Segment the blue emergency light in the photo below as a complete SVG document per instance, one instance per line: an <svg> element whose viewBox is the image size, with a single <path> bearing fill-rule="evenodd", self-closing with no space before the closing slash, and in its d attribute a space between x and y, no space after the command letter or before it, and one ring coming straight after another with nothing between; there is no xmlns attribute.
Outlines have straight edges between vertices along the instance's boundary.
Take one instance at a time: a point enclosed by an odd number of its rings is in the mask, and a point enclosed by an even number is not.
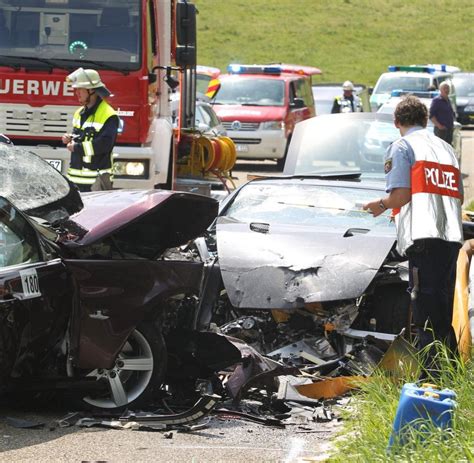
<svg viewBox="0 0 474 463"><path fill-rule="evenodd" d="M418 72L433 73L437 71L434 67L426 66L408 66L390 65L392 66L388 66L388 71L391 72L401 71L408 72Z"/></svg>
<svg viewBox="0 0 474 463"><path fill-rule="evenodd" d="M270 74L277 75L282 72L280 66L270 66L254 65L250 65L230 64L227 68L227 72L234 74Z"/></svg>

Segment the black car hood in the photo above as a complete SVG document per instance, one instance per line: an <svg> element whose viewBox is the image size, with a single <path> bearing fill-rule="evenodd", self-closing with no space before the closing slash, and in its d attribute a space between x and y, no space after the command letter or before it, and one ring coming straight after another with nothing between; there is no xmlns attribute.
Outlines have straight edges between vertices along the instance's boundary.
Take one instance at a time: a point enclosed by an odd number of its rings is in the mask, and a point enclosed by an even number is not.
<svg viewBox="0 0 474 463"><path fill-rule="evenodd" d="M232 305L236 307L262 309L286 309L300 307L307 303L347 299L359 297L368 287L395 243L396 237L393 230L383 232L352 229L319 229L289 225L271 225L267 232L266 224L252 224L236 222L221 216L216 225L216 233L218 254L223 281Z"/></svg>
<svg viewBox="0 0 474 463"><path fill-rule="evenodd" d="M72 184L59 172L48 163L33 153L22 148L0 143L0 195L6 198L20 210L29 214L46 220L51 223L55 224L66 219L72 214L81 210L83 206L80 194L76 187Z"/></svg>

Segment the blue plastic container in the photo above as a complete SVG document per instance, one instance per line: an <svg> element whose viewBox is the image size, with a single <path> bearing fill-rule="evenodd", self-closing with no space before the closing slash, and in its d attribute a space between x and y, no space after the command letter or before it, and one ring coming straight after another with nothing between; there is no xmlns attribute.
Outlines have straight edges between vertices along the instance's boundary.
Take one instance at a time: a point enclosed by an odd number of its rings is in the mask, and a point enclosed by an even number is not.
<svg viewBox="0 0 474 463"><path fill-rule="evenodd" d="M455 400L456 396L455 392L449 389L438 390L435 385L425 384L420 387L413 383L408 383L403 386L388 446L389 449L396 442L402 445L407 442L407 438L406 434L408 429L419 429L422 424L428 422L433 426L443 429L447 429L451 427L453 412L456 405Z"/></svg>

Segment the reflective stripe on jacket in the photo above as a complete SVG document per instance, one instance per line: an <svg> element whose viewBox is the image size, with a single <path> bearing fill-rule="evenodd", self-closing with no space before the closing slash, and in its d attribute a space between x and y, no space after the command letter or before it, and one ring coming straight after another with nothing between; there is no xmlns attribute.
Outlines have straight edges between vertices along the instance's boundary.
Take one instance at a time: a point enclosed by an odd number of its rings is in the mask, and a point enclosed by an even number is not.
<svg viewBox="0 0 474 463"><path fill-rule="evenodd" d="M77 109L73 117L73 124L74 134L78 136L78 143L81 143L84 155L75 152L71 153L71 163L68 172L68 178L73 182L79 184L93 184L97 176L101 173L112 173L112 152L102 153L95 153L94 148L93 141L95 137L101 130L109 118L118 115L115 111L106 101L102 100L98 105L95 111L86 118L81 127L81 117L84 107Z"/></svg>
<svg viewBox="0 0 474 463"><path fill-rule="evenodd" d="M411 169L411 201L400 209L395 216L398 240L396 249L403 256L416 239L435 238L453 242L463 242L463 237L461 215L461 175L457 159L453 150L448 144L424 129L413 132L403 138L413 149L415 161Z"/></svg>

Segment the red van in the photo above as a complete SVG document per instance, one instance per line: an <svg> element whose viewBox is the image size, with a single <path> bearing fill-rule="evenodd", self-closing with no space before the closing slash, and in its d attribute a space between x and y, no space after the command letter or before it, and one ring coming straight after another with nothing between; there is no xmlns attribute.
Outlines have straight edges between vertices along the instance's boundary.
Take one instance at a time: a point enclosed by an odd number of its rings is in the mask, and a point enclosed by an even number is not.
<svg viewBox="0 0 474 463"><path fill-rule="evenodd" d="M268 65L241 65L233 64L228 67L228 74L219 76L221 86L213 102L215 111L222 121L224 126L236 145L238 158L245 159L276 159L278 168L283 169L288 146L296 123L316 115L311 85L311 76L321 74L320 70L314 67L284 64Z"/></svg>

